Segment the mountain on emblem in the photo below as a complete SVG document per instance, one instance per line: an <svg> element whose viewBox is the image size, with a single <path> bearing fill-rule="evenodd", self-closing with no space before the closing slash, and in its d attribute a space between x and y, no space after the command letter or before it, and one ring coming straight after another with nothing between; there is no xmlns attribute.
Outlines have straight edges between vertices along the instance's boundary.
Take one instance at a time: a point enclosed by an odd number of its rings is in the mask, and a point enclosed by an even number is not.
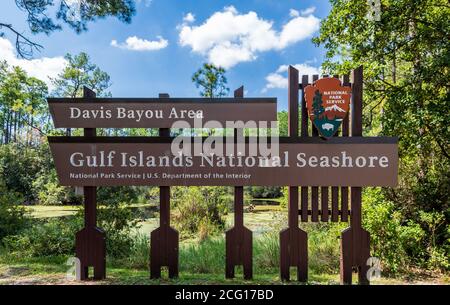
<svg viewBox="0 0 450 305"><path fill-rule="evenodd" d="M311 85L307 86L304 90L305 98L310 119L318 130L321 136L328 138L333 137L338 130L343 120L347 115L349 108L351 96L351 87L341 86L340 80L336 78L323 78L316 81Z"/></svg>
<svg viewBox="0 0 450 305"><path fill-rule="evenodd" d="M346 111L335 104L331 106L325 108L325 111L331 111L346 112Z"/></svg>

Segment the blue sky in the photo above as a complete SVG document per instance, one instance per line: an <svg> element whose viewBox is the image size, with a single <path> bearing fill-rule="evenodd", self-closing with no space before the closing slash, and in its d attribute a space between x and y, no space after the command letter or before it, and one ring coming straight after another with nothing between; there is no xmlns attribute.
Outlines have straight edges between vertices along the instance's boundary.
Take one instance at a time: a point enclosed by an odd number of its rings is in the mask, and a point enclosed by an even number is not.
<svg viewBox="0 0 450 305"><path fill-rule="evenodd" d="M137 12L130 25L123 23L114 18L108 18L89 24L89 31L78 35L66 27L49 35L38 35L31 37L45 47L42 51L34 54L34 61L28 62L13 57L13 46L3 39L0 43L0 59L6 59L12 64L21 66L31 74L44 78L58 72L64 62L62 56L67 53L87 52L94 63L110 74L113 85L110 89L114 97L155 97L161 92L168 93L173 97L189 97L198 96L198 90L191 81L192 74L206 61L226 66L230 91L244 84L246 96L250 97L265 96L278 97L278 109L286 109L287 97L285 65L297 65L301 72L312 73L319 68L324 56L324 50L313 45L310 37L317 34L318 22L328 14L330 8L327 0L282 0L251 0L241 1L203 0L141 0L136 3ZM16 7L13 1L3 1L0 16L2 22L12 23L17 29L26 32L25 14ZM12 42L14 38L6 33L5 38Z"/></svg>

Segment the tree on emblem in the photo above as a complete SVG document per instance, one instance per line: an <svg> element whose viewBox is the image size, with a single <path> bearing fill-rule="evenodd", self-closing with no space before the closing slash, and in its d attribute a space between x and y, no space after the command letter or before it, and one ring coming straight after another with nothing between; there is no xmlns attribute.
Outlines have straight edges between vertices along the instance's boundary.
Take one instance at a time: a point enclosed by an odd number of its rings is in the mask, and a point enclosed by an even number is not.
<svg viewBox="0 0 450 305"><path fill-rule="evenodd" d="M316 90L315 92L315 96L314 96L312 105L313 109L314 116L316 119L320 119L325 110L322 104L322 95L319 90Z"/></svg>

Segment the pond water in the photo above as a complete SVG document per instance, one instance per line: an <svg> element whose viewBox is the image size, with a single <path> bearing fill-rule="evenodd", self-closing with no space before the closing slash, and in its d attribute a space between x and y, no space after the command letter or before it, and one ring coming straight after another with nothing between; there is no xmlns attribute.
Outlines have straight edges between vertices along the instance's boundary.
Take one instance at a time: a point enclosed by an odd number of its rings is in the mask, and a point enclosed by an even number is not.
<svg viewBox="0 0 450 305"><path fill-rule="evenodd" d="M137 219L145 220L151 218L155 218L157 215L158 210L159 212L159 206L155 204L150 205L134 207L129 207L132 212L134 218Z"/></svg>
<svg viewBox="0 0 450 305"><path fill-rule="evenodd" d="M262 200L252 200L249 202L253 205L265 205L276 206L280 204L278 201L269 199L264 199Z"/></svg>

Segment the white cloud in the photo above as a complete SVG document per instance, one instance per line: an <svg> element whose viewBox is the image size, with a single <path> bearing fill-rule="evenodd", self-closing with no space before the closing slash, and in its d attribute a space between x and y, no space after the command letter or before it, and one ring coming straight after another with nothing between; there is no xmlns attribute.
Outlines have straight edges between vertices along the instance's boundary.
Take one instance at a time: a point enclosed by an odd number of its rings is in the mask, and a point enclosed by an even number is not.
<svg viewBox="0 0 450 305"><path fill-rule="evenodd" d="M254 61L257 57L258 53L274 50L281 50L293 44L312 36L313 33L319 29L320 20L313 15L305 16L295 16L282 26L281 31L278 31L273 28L273 22L260 18L256 12L251 11L245 14L240 14L234 6L229 6L209 17L203 24L196 26L184 23L179 28L179 42L181 46L189 46L193 52L205 56L209 62L225 68L229 68L241 62Z"/></svg>
<svg viewBox="0 0 450 305"><path fill-rule="evenodd" d="M22 59L17 58L15 48L9 40L4 38L0 38L0 60L6 60L10 66L17 66L21 68L26 71L29 76L35 77L45 82L51 91L53 88L51 82L49 78L56 78L59 73L64 69L68 62L62 56L54 57L44 57L30 60Z"/></svg>
<svg viewBox="0 0 450 305"><path fill-rule="evenodd" d="M138 4L143 3L144 3L145 7L149 7L151 5L153 0L137 0L137 2Z"/></svg>
<svg viewBox="0 0 450 305"><path fill-rule="evenodd" d="M267 83L263 91L264 93L269 89L286 89L288 86L288 82L287 73L289 66L287 65L281 65L276 71L267 75L265 79L266 79ZM300 78L303 75L309 75L310 77L315 74L320 74L320 69L305 63L301 64L292 65L299 71Z"/></svg>
<svg viewBox="0 0 450 305"><path fill-rule="evenodd" d="M314 13L316 9L317 8L313 6L311 7L310 7L300 11L300 15L305 16L310 15Z"/></svg>
<svg viewBox="0 0 450 305"><path fill-rule="evenodd" d="M161 36L157 36L158 40L152 41L147 40L139 38L136 36L131 36L126 39L124 43L118 43L116 39L111 41L111 46L134 51L153 51L163 49L168 46L168 41Z"/></svg>
<svg viewBox="0 0 450 305"><path fill-rule="evenodd" d="M300 12L299 11L294 9L290 9L290 14L289 12L290 17L296 17L300 16Z"/></svg>
<svg viewBox="0 0 450 305"><path fill-rule="evenodd" d="M190 12L183 17L183 22L187 23L191 23L195 21L195 16Z"/></svg>

